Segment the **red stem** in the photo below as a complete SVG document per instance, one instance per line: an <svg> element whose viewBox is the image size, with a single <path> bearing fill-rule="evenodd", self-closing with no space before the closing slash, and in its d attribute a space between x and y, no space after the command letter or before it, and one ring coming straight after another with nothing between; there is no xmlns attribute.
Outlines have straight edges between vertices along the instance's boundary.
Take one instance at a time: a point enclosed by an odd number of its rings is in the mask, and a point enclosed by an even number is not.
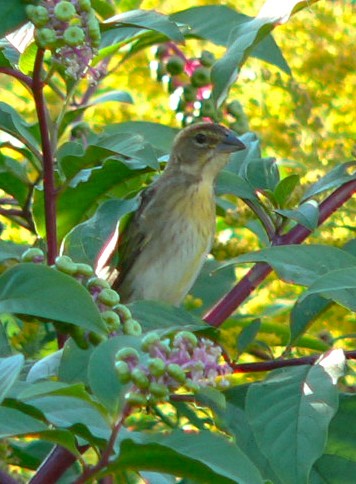
<svg viewBox="0 0 356 484"><path fill-rule="evenodd" d="M203 319L212 326L217 327L221 325L247 298L258 285L262 283L273 269L266 263L261 262L255 264L252 268L236 285L231 291L227 294L211 309L206 313ZM336 190L320 204L318 226L322 224L326 219L349 199L356 192L356 179L344 184ZM273 241L272 245L281 245L300 244L310 235L311 231L299 224L298 224L287 233Z"/></svg>
<svg viewBox="0 0 356 484"><path fill-rule="evenodd" d="M52 148L49 135L47 114L43 90L44 85L41 76L44 53L44 49L38 49L35 61L32 88L40 130L42 145L44 197L45 222L47 239L47 261L49 265L53 264L57 255L57 238L56 215L56 194L54 178L54 166Z"/></svg>
<svg viewBox="0 0 356 484"><path fill-rule="evenodd" d="M24 84L31 89L32 89L32 79L28 76L19 71L16 70L9 67L0 67L0 73L2 73L6 74L15 78Z"/></svg>

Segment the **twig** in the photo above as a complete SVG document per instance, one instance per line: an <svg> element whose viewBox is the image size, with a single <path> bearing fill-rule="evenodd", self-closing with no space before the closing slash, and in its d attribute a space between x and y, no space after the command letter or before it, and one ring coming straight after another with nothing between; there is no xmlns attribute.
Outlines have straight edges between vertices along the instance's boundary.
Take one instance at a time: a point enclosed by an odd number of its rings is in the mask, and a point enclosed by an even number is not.
<svg viewBox="0 0 356 484"><path fill-rule="evenodd" d="M32 89L33 85L32 87L33 82L31 78L31 77L28 76L17 70L13 69L9 67L0 67L0 73L3 73L15 78L24 84L29 88Z"/></svg>
<svg viewBox="0 0 356 484"><path fill-rule="evenodd" d="M260 262L255 264L251 270L238 282L234 288L219 301L212 309L207 312L203 318L211 326L218 327L242 304L258 285L262 283L273 269L266 263ZM328 218L356 192L356 179L344 184L336 190L320 204L318 226L320 225ZM273 246L296 244L300 244L310 235L311 231L299 223L284 235L276 237L272 244Z"/></svg>
<svg viewBox="0 0 356 484"><path fill-rule="evenodd" d="M43 157L44 202L45 204L45 222L47 238L47 260L49 265L53 264L57 255L57 238L56 215L56 202L55 204L56 194L54 180L53 154L49 134L48 120L43 91L43 83L41 78L42 66L44 55L44 49L38 49L35 61L32 88L40 130L42 143Z"/></svg>

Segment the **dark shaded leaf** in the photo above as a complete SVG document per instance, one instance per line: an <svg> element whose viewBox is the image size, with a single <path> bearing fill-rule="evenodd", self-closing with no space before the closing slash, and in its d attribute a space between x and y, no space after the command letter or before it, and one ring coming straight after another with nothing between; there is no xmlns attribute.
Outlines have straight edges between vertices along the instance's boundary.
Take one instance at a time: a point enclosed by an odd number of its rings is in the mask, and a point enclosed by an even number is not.
<svg viewBox="0 0 356 484"><path fill-rule="evenodd" d="M330 303L322 297L318 295L311 295L302 300L298 300L295 305L294 305L290 314L290 330L291 328L290 344L293 345L295 344L297 339L304 333L311 323Z"/></svg>
<svg viewBox="0 0 356 484"><path fill-rule="evenodd" d="M0 0L0 10L1 14L0 29L0 38L13 31L19 27L19 26L27 21L27 16L25 10L26 3L21 0L13 0L10 2L6 0Z"/></svg>
<svg viewBox="0 0 356 484"><path fill-rule="evenodd" d="M13 436L25 435L30 434L37 433L42 431L47 430L47 425L43 423L43 422L23 413L20 411L13 408L0 407L0 438L5 438Z"/></svg>

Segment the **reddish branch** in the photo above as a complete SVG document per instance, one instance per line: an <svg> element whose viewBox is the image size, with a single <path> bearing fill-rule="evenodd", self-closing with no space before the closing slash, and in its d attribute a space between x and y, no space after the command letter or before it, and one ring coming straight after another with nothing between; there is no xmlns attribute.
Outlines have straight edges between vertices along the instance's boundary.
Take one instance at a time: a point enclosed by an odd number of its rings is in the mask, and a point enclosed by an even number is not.
<svg viewBox="0 0 356 484"><path fill-rule="evenodd" d="M56 215L56 194L54 176L54 163L51 143L49 133L48 113L47 113L43 91L44 85L42 78L42 68L44 53L44 49L38 49L35 61L32 88L40 130L42 145L43 171L44 198L45 210L45 222L47 238L47 260L49 265L53 264L57 255L57 238Z"/></svg>
<svg viewBox="0 0 356 484"><path fill-rule="evenodd" d="M266 278L273 269L266 263L261 262L255 264L251 270L241 279L231 291L227 294L210 310L205 315L203 319L212 326L219 327L247 298ZM343 185L336 190L320 204L318 226L320 225L328 218L354 194L356 190L356 179ZM298 224L286 234L275 239L271 245L281 245L300 244L310 235L311 231L299 224Z"/></svg>

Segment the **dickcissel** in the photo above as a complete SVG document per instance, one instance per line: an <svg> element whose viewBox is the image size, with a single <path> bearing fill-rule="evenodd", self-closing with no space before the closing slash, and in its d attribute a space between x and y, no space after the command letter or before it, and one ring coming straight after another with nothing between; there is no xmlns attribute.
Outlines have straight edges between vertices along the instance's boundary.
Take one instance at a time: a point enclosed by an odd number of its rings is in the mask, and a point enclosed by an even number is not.
<svg viewBox="0 0 356 484"><path fill-rule="evenodd" d="M245 146L232 131L221 125L209 123L198 123L183 129L174 140L172 151L166 167L159 179L142 192L140 205L120 237L118 245L119 261L118 274L112 286L119 294L123 303L141 299L162 301L175 305L179 305L194 283L212 246L215 230L215 213L214 182L219 172L226 164L232 152L243 150Z"/></svg>

